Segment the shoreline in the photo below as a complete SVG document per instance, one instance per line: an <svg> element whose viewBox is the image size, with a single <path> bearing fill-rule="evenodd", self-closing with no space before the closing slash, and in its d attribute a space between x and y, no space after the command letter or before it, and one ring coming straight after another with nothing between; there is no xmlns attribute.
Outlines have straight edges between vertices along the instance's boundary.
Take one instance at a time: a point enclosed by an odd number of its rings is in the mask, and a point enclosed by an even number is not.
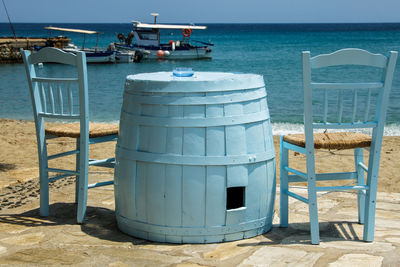
<svg viewBox="0 0 400 267"><path fill-rule="evenodd" d="M19 184L39 178L38 169L37 150L35 128L33 121L19 120L0 118L0 162L0 188ZM397 161L400 157L400 136L385 136L383 142L382 146L378 187L378 191L391 193L396 192L400 192L400 165ZM331 151L318 151L316 155L317 160L316 167L317 172L327 172L335 170L340 167L345 171L350 171L354 168L353 164L353 155L351 150ZM75 140L67 138L58 139L49 141L49 153L55 153L64 151L75 146ZM115 143L111 143L99 144L92 146L91 157L112 157L115 152ZM296 168L302 168L305 164L305 159L303 155L297 155L290 153L290 160ZM274 135L274 142L277 168L276 172L277 178L277 184L279 184L279 135ZM62 161L60 167L72 168L75 163L75 158L71 156ZM365 162L368 161L367 157L368 153L364 153Z"/></svg>
<svg viewBox="0 0 400 267"><path fill-rule="evenodd" d="M298 133L304 133L304 123L282 122L275 122L271 118L271 123L273 135L275 136ZM384 130L384 136L387 137L392 136L396 137L400 137L400 123L386 123ZM20 118L0 117L0 121L5 120L14 121L29 122L33 122L33 117ZM115 124L119 124L119 119L111 120L104 120L93 118L91 118L90 122ZM359 132L370 134L369 129L360 129Z"/></svg>

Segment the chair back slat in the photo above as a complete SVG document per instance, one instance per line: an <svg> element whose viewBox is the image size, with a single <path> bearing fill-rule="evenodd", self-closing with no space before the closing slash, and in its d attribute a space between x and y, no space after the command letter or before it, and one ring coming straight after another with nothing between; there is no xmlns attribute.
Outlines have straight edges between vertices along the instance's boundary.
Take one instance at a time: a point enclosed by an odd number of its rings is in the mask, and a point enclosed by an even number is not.
<svg viewBox="0 0 400 267"><path fill-rule="evenodd" d="M341 123L342 122L343 110L343 90L341 89L339 90L338 91L338 123Z"/></svg>
<svg viewBox="0 0 400 267"><path fill-rule="evenodd" d="M73 107L74 103L73 100L73 96L71 88L69 84L67 85L68 95L69 111L69 115L72 115L73 113Z"/></svg>
<svg viewBox="0 0 400 267"><path fill-rule="evenodd" d="M328 91L326 88L324 91L324 113L323 122L326 123L327 123L328 109Z"/></svg>
<svg viewBox="0 0 400 267"><path fill-rule="evenodd" d="M45 112L47 112L47 102L44 100L46 99L44 86L43 82L38 82L37 87L38 85L38 89L40 96L40 100L42 104L42 110Z"/></svg>
<svg viewBox="0 0 400 267"><path fill-rule="evenodd" d="M47 83L48 97L50 103L51 109L51 113L54 114L55 114L55 104L53 91L51 83Z"/></svg>
<svg viewBox="0 0 400 267"><path fill-rule="evenodd" d="M352 113L352 117L351 122L354 123L355 123L357 108L358 98L357 89L354 89L353 92L353 99L352 104L353 108Z"/></svg>
<svg viewBox="0 0 400 267"><path fill-rule="evenodd" d="M367 121L369 116L370 105L371 101L371 95L372 89L368 89L366 103L366 107L364 113L364 121Z"/></svg>
<svg viewBox="0 0 400 267"><path fill-rule="evenodd" d="M57 90L58 102L58 106L60 114L64 114L63 107L63 97L61 88L59 84L58 83Z"/></svg>

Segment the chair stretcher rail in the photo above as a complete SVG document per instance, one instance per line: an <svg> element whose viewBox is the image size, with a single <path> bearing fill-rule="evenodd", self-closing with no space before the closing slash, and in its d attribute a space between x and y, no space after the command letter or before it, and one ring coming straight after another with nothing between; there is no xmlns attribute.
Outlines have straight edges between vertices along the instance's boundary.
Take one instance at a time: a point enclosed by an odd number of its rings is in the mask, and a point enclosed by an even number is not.
<svg viewBox="0 0 400 267"><path fill-rule="evenodd" d="M357 190L367 190L368 188L368 186L365 186L358 185L354 186L339 186L321 187L316 187L316 190L319 191L340 191Z"/></svg>
<svg viewBox="0 0 400 267"><path fill-rule="evenodd" d="M91 184L88 185L88 189L93 188L104 186L110 185L114 184L114 181L108 181L104 182L100 182Z"/></svg>
<svg viewBox="0 0 400 267"><path fill-rule="evenodd" d="M76 154L80 153L79 152L78 150L75 150L71 151L65 152L57 154L56 154L49 156L48 155L48 160L51 160L57 158L66 156Z"/></svg>
<svg viewBox="0 0 400 267"><path fill-rule="evenodd" d="M296 176L300 177L298 178L303 178L304 181L307 181L307 175L304 173L300 171L294 169L287 166L285 166L284 169L289 172L292 173L296 174Z"/></svg>
<svg viewBox="0 0 400 267"><path fill-rule="evenodd" d="M368 167L364 164L361 162L359 162L358 165L366 172L368 172Z"/></svg>
<svg viewBox="0 0 400 267"><path fill-rule="evenodd" d="M54 176L48 179L50 181L48 182L53 182L63 178L69 177L72 175L68 174L64 174L60 175Z"/></svg>
<svg viewBox="0 0 400 267"><path fill-rule="evenodd" d="M309 200L299 195L294 193L287 190L285 193L289 196L294 198L298 200L308 204L309 202Z"/></svg>
<svg viewBox="0 0 400 267"><path fill-rule="evenodd" d="M100 160L96 160L90 159L89 162L89 166L96 166L109 167L113 168L115 164L115 158L111 158L109 159Z"/></svg>
<svg viewBox="0 0 400 267"><path fill-rule="evenodd" d="M344 172L342 173L321 173L315 174L316 176L316 181L320 181L339 180L356 180L357 178L357 173L355 172ZM297 173L294 175L289 175L288 178L288 182L306 182L307 180L306 178L298 174L298 173L302 173L288 167L285 167L285 171L286 170L292 173Z"/></svg>
<svg viewBox="0 0 400 267"><path fill-rule="evenodd" d="M71 175L78 175L79 173L75 171L61 169L53 168L46 168L46 171L51 172L61 173L65 173Z"/></svg>

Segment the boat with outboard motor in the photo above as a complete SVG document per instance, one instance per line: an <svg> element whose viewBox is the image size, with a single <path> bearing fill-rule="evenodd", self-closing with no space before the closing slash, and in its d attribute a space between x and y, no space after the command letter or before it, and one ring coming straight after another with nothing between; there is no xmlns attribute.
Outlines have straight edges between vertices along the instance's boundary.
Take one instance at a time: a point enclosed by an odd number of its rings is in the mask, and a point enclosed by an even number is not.
<svg viewBox="0 0 400 267"><path fill-rule="evenodd" d="M113 43L117 51L136 51L136 62L142 59L211 59L212 49L213 44L209 42L204 42L192 40L192 42L196 42L201 45L192 45L190 42L190 38L193 30L205 30L207 26L185 25L157 24L156 19L159 14L155 13L150 14L154 17L154 24L150 24L133 21L133 28L126 38L121 32L118 36L119 42ZM167 43L161 43L161 35L160 30L182 30L182 38L179 40L171 40Z"/></svg>

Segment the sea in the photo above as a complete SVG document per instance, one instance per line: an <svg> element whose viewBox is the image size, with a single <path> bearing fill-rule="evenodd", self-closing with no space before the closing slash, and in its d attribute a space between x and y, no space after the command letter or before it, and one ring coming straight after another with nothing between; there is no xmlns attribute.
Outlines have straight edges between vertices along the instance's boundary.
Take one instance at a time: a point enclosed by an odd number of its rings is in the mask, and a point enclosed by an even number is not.
<svg viewBox="0 0 400 267"><path fill-rule="evenodd" d="M207 30L197 30L192 33L191 40L213 43L213 58L209 60L191 60L179 61L175 60L143 61L139 63L97 64L88 65L90 112L90 120L105 122L119 122L125 78L132 74L163 71L171 71L177 67L189 67L195 71L203 71L251 73L263 75L268 96L268 105L274 134L284 134L290 132L302 132L303 110L301 75L301 52L305 50L311 51L311 55L330 53L341 48L354 47L364 49L374 53L386 53L391 50L400 51L400 23L369 24L365 23L361 24L198 24L207 26ZM33 120L31 103L23 64L0 64L0 118ZM105 48L112 42L117 41L117 33L128 34L132 28L131 23L107 24L15 23L13 25L17 36L34 37L47 37L51 33L43 27L50 26L100 31L97 45ZM388 109L385 131L386 136L400 136L400 58L397 63ZM163 32L163 41L176 40L181 39L181 31ZM63 33L79 47L83 44L83 35L74 33ZM0 36L12 36L9 23L0 23ZM85 36L85 47L96 46L96 36ZM53 31L52 36L62 35L62 33Z"/></svg>

